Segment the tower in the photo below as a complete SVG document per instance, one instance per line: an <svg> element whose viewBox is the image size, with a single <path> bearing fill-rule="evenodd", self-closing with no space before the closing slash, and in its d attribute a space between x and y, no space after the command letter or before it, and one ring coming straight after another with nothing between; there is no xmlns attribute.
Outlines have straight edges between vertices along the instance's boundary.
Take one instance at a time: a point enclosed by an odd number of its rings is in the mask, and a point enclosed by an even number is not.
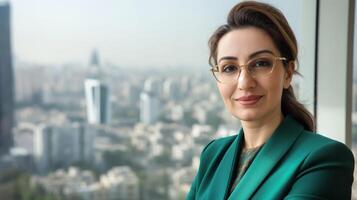
<svg viewBox="0 0 357 200"><path fill-rule="evenodd" d="M100 64L98 55L96 51L93 51L90 61L90 68L91 66L89 77L88 76L84 83L85 87L85 92L87 112L87 120L89 124L106 124L110 122L110 104L109 100L110 92L109 87L104 82L100 69Z"/></svg>
<svg viewBox="0 0 357 200"><path fill-rule="evenodd" d="M144 84L144 89L141 93L140 96L140 121L147 124L153 124L157 122L159 118L160 112L160 101L158 96L159 86L157 80L149 79L147 79Z"/></svg>
<svg viewBox="0 0 357 200"><path fill-rule="evenodd" d="M12 130L14 123L14 85L12 64L11 47L10 22L10 5L7 3L0 3L0 154L6 153L12 145Z"/></svg>

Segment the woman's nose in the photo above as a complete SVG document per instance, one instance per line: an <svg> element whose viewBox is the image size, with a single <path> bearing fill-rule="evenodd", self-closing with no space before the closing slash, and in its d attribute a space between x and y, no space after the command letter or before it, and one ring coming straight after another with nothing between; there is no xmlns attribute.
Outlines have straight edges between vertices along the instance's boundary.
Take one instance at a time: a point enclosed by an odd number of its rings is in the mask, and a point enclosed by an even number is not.
<svg viewBox="0 0 357 200"><path fill-rule="evenodd" d="M244 90L254 88L256 84L256 82L255 80L250 74L246 68L242 68L240 73L238 77L238 82L237 86L240 90Z"/></svg>

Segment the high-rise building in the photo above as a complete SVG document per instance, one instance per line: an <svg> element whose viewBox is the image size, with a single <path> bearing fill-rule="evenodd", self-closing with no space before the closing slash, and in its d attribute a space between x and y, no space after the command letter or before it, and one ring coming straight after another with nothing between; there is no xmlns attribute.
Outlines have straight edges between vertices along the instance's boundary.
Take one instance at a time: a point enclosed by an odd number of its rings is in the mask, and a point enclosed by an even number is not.
<svg viewBox="0 0 357 200"><path fill-rule="evenodd" d="M43 173L47 171L53 162L52 156L53 152L53 148L52 143L53 139L53 132L51 128L44 125L40 125L36 130L34 134L34 156L36 164L38 171Z"/></svg>
<svg viewBox="0 0 357 200"><path fill-rule="evenodd" d="M159 103L160 103L158 98L155 94L147 92L142 92L140 96L140 121L147 124L153 124L157 122L159 117L160 111L159 112L160 107Z"/></svg>
<svg viewBox="0 0 357 200"><path fill-rule="evenodd" d="M84 84L85 86L86 105L87 109L87 120L89 124L106 124L110 122L110 104L109 100L110 94L110 90L108 86L104 83L103 78L101 74L99 60L97 53L94 51L91 58L90 65L91 65L89 77L86 79Z"/></svg>
<svg viewBox="0 0 357 200"><path fill-rule="evenodd" d="M110 122L109 95L109 90L108 86L101 82L100 80L96 79L86 79L85 82L85 93L86 97L87 115L87 120L89 124L106 124Z"/></svg>
<svg viewBox="0 0 357 200"><path fill-rule="evenodd" d="M166 100L178 102L179 101L181 97L179 84L177 80L173 79L170 77L165 80L163 84L163 95Z"/></svg>
<svg viewBox="0 0 357 200"><path fill-rule="evenodd" d="M0 154L7 153L9 149L12 145L12 130L14 123L14 90L12 62L11 47L10 24L10 5L7 3L0 3Z"/></svg>
<svg viewBox="0 0 357 200"><path fill-rule="evenodd" d="M140 95L140 121L143 123L148 124L152 124L156 123L159 119L160 111L160 92L161 90L159 81L151 78L145 80L143 90Z"/></svg>
<svg viewBox="0 0 357 200"><path fill-rule="evenodd" d="M89 162L92 160L93 152L93 148L94 136L95 132L87 126L82 125L77 123L72 124L52 125L39 125L36 129L34 133L34 138L33 142L34 148L34 156L38 171L41 173L47 172L50 169L57 166L69 166L74 163L80 161L84 161Z"/></svg>

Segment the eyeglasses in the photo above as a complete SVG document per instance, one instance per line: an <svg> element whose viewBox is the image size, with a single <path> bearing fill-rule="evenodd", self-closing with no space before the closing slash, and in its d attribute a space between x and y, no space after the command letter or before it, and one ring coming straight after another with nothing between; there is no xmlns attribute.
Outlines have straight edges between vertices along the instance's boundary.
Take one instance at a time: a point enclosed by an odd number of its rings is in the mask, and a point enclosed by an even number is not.
<svg viewBox="0 0 357 200"><path fill-rule="evenodd" d="M235 62L229 61L224 61L213 67L210 70L217 81L224 84L231 84L236 82L243 68L247 68L246 69L250 76L257 79L270 75L273 71L276 65L277 60L286 61L287 59L283 57L271 56L265 55L267 56L261 56L251 59L247 63L243 65L239 65Z"/></svg>

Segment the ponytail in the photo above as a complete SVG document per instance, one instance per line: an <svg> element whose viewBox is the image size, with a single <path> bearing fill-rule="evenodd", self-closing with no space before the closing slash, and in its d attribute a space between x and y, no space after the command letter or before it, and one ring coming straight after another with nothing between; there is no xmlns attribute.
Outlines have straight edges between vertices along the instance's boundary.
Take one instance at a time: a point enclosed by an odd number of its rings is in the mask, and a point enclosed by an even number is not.
<svg viewBox="0 0 357 200"><path fill-rule="evenodd" d="M284 115L290 115L304 126L304 129L314 132L316 131L316 127L314 119L312 115L305 107L305 106L298 101L295 96L292 86L289 86L289 88L283 90L281 104L281 108Z"/></svg>

